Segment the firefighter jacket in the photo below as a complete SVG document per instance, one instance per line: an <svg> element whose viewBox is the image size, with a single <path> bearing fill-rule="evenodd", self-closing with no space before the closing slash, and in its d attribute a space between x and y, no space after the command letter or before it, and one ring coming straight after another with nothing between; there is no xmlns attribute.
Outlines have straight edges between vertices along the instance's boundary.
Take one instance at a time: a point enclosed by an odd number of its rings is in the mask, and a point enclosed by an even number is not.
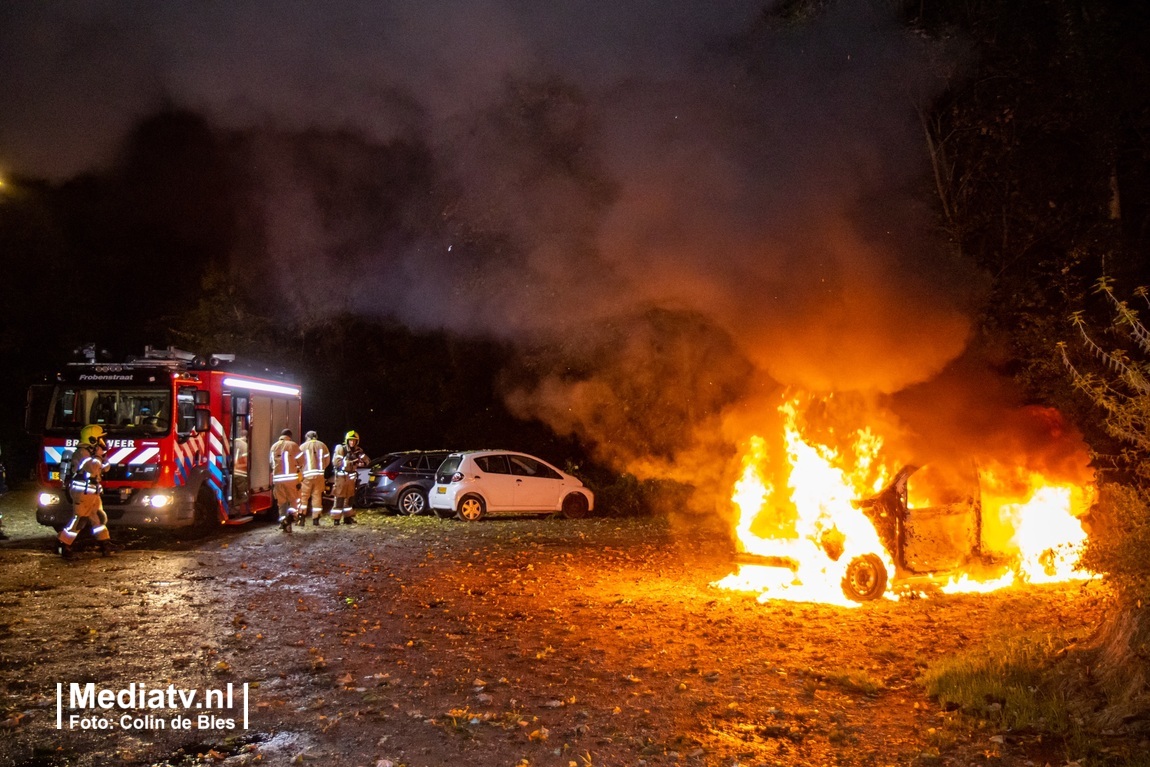
<svg viewBox="0 0 1150 767"><path fill-rule="evenodd" d="M297 459L301 465L304 478L323 476L332 459L326 445L317 439L308 439L300 447L300 451Z"/></svg>
<svg viewBox="0 0 1150 767"><path fill-rule="evenodd" d="M249 452L247 439L238 436L233 442L234 466L234 477L246 479L249 473Z"/></svg>
<svg viewBox="0 0 1150 767"><path fill-rule="evenodd" d="M72 457L72 476L69 488L71 493L75 495L97 495L102 491L101 478L104 466L102 461L91 447L82 445L76 448Z"/></svg>
<svg viewBox="0 0 1150 767"><path fill-rule="evenodd" d="M287 436L281 436L279 440L273 445L270 451L270 462L272 473L272 479L274 483L293 481L298 481L300 472L300 464L298 458L300 451L300 446Z"/></svg>
<svg viewBox="0 0 1150 767"><path fill-rule="evenodd" d="M367 456L359 446L349 447L346 442L336 446L332 462L337 475L346 476L352 476L357 475L357 469L367 464Z"/></svg>

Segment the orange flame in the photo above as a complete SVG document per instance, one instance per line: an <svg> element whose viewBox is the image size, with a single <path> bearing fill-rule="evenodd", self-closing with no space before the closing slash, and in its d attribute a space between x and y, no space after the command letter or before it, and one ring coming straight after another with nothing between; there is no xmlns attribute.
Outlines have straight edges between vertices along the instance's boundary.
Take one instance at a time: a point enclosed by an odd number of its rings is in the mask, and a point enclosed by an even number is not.
<svg viewBox="0 0 1150 767"><path fill-rule="evenodd" d="M894 562L900 552L889 551L870 516L851 502L877 495L893 477L880 460L884 439L865 428L855 431L848 440L849 448L841 452L804 435L800 423L798 398L782 404L784 457L773 464L764 438L750 437L741 456L741 472L730 497L737 512L735 531L739 549L753 560L712 585L722 588L760 592L759 601L777 599L859 606L843 592L852 561L869 555L885 569L885 578L873 568L880 583L917 576L938 585L935 573L923 573L907 562ZM980 560L967 562L939 589L946 593L993 591L1019 582L1042 583L1097 577L1076 565L1087 540L1076 511L1081 514L1093 499L1093 489L1048 482L1039 472L998 468L979 472L981 499L972 499L970 509L981 508L981 527L974 525L972 547ZM908 503L905 517L910 520L917 508L924 517L932 509ZM883 596L898 599L888 586ZM772 483L768 475L786 478Z"/></svg>

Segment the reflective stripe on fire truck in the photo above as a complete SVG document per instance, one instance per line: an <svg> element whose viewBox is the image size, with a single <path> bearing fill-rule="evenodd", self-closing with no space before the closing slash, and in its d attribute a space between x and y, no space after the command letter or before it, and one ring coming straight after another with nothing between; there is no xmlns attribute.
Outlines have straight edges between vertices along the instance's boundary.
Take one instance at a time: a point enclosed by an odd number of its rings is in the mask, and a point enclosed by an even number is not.
<svg viewBox="0 0 1150 767"><path fill-rule="evenodd" d="M182 445L177 442L174 446L176 468L175 483L178 487L186 485L191 471L194 466L204 462L208 459L205 449L204 434L194 434Z"/></svg>
<svg viewBox="0 0 1150 767"><path fill-rule="evenodd" d="M208 461L208 475L205 482L212 492L221 511L223 516L228 516L227 496L226 467L227 457L230 453L230 447L223 430L223 424L213 415L208 443L209 456ZM232 508L231 512L233 516L237 510Z"/></svg>
<svg viewBox="0 0 1150 767"><path fill-rule="evenodd" d="M119 464L138 465L148 463L158 463L160 448L153 445L143 447L118 448L116 452L106 457L104 463L109 464ZM62 461L63 455L67 448L57 447L44 447L44 454L45 464L57 465ZM127 461L123 459L130 457Z"/></svg>
<svg viewBox="0 0 1150 767"><path fill-rule="evenodd" d="M152 459L158 457L160 451L158 447L147 447L140 454L132 458L128 463L134 465L152 462Z"/></svg>
<svg viewBox="0 0 1150 767"><path fill-rule="evenodd" d="M106 458L107 463L114 464L126 463L130 465L137 465L149 462L149 460L159 454L159 448L154 446L139 448L133 446L119 449Z"/></svg>

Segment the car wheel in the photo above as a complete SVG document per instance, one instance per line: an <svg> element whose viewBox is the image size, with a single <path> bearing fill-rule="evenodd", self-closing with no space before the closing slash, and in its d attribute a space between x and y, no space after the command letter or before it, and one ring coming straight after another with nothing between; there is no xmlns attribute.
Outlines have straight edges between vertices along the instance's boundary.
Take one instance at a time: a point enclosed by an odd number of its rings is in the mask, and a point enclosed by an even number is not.
<svg viewBox="0 0 1150 767"><path fill-rule="evenodd" d="M422 491L414 488L403 491L398 500L398 507L401 513L413 516L422 514L427 509L427 500Z"/></svg>
<svg viewBox="0 0 1150 767"><path fill-rule="evenodd" d="M588 515L589 507L586 497L578 493L572 493L563 499L562 508L562 514L565 518L574 519L582 519Z"/></svg>
<svg viewBox="0 0 1150 767"><path fill-rule="evenodd" d="M458 514L459 518L466 521L479 521L485 514L485 506L482 499L474 495L464 496L459 505Z"/></svg>
<svg viewBox="0 0 1150 767"><path fill-rule="evenodd" d="M876 554L867 554L853 558L848 565L843 577L841 584L844 595L850 600L858 602L870 601L879 598L885 592L888 578L887 570L881 559Z"/></svg>

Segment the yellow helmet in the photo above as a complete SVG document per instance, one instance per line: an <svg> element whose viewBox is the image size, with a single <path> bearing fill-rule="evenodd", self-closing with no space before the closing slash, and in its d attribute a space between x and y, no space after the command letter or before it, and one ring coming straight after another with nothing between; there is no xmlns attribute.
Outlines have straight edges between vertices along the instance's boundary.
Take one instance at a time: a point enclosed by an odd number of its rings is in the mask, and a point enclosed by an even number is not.
<svg viewBox="0 0 1150 767"><path fill-rule="evenodd" d="M107 447L105 442L106 432L103 426L98 424L91 424L84 427L80 433L80 445L99 446Z"/></svg>
<svg viewBox="0 0 1150 767"><path fill-rule="evenodd" d="M359 441L360 439L359 435L355 430L351 430L346 433L345 438L345 442L347 441L354 440Z"/></svg>

